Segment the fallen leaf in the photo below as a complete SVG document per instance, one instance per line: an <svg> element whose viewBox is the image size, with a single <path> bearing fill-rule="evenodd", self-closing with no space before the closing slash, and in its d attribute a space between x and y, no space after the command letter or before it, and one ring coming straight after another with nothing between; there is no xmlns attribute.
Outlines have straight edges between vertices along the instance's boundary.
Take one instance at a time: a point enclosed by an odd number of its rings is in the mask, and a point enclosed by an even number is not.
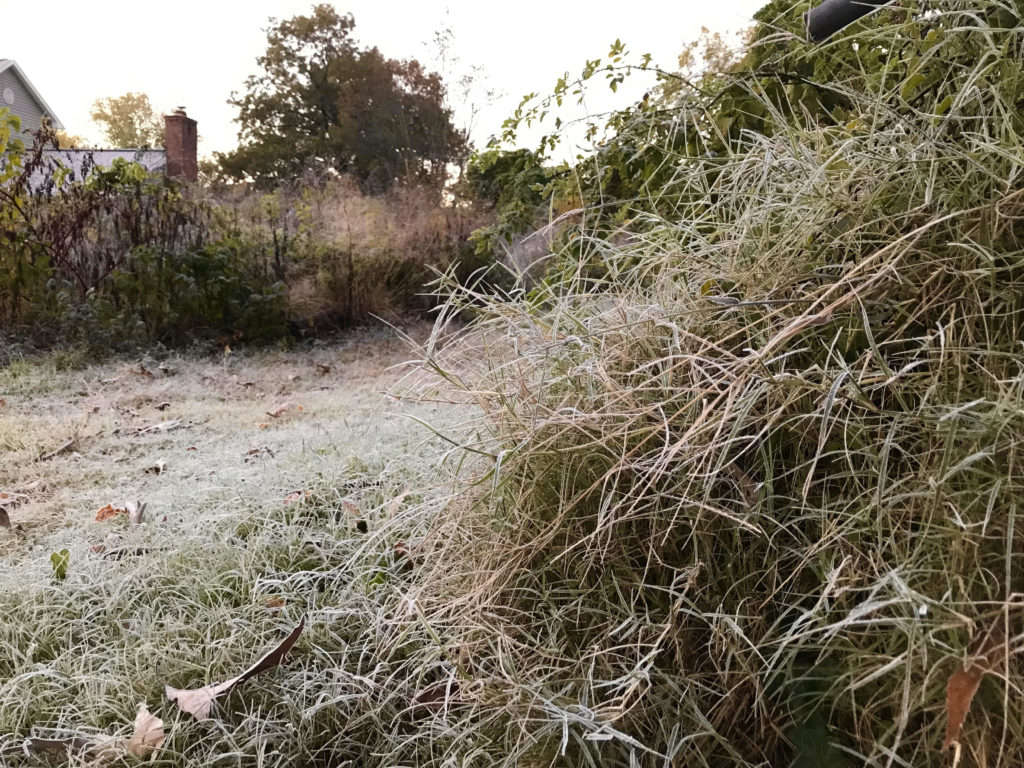
<svg viewBox="0 0 1024 768"><path fill-rule="evenodd" d="M962 727L973 699L985 674L995 672L1006 651L1006 641L1001 630L993 626L974 644L974 648L969 654L968 664L955 670L948 680L946 703L947 722L946 735L942 747L943 751L958 743Z"/></svg>
<svg viewBox="0 0 1024 768"><path fill-rule="evenodd" d="M134 724L134 731L132 735L124 744L125 750L137 757L145 757L162 746L166 738L163 721L148 711L147 705L143 702L139 704Z"/></svg>
<svg viewBox="0 0 1024 768"><path fill-rule="evenodd" d="M103 544L94 545L90 546L90 550L94 553L101 554L106 551L106 546Z"/></svg>
<svg viewBox="0 0 1024 768"><path fill-rule="evenodd" d="M0 527L9 529L12 528L8 512L4 507L0 506Z"/></svg>
<svg viewBox="0 0 1024 768"><path fill-rule="evenodd" d="M270 609L271 613L276 614L280 612L280 610L284 608L286 604L285 598L278 596L273 596L267 600L266 607Z"/></svg>
<svg viewBox="0 0 1024 768"><path fill-rule="evenodd" d="M86 738L76 736L59 739L30 738L26 740L21 748L14 747L9 752L19 752L39 754L45 752L60 751L81 752L89 749L93 746L93 742Z"/></svg>
<svg viewBox="0 0 1024 768"><path fill-rule="evenodd" d="M197 450L196 446L190 446L185 450L190 451L197 451Z"/></svg>
<svg viewBox="0 0 1024 768"><path fill-rule="evenodd" d="M145 471L146 473L155 474L163 474L165 467L165 461L161 459L162 460L157 460L154 464L146 468Z"/></svg>
<svg viewBox="0 0 1024 768"><path fill-rule="evenodd" d="M121 508L115 507L111 504L107 504L96 512L95 519L98 522L102 522L121 514L128 514L128 510L125 508Z"/></svg>
<svg viewBox="0 0 1024 768"><path fill-rule="evenodd" d="M170 407L171 403L166 401L164 401L155 406L157 410L162 411L166 410Z"/></svg>
<svg viewBox="0 0 1024 768"><path fill-rule="evenodd" d="M326 364L316 363L316 367L319 373L323 375L329 374L331 371L331 366Z"/></svg>
<svg viewBox="0 0 1024 768"><path fill-rule="evenodd" d="M402 503L411 492L411 488L407 488L388 503L387 510L387 514L389 518L394 517L400 508Z"/></svg>
<svg viewBox="0 0 1024 768"><path fill-rule="evenodd" d="M146 507L146 502L135 501L134 502L130 502L126 505L129 521L129 526L137 526L141 524L143 519L143 515Z"/></svg>
<svg viewBox="0 0 1024 768"><path fill-rule="evenodd" d="M58 580L63 582L66 578L70 560L70 554L68 549L63 549L58 552L53 552L50 557L54 577Z"/></svg>
<svg viewBox="0 0 1024 768"><path fill-rule="evenodd" d="M284 497L283 502L286 505L296 502L299 502L310 495L310 491L297 490L292 492L291 492Z"/></svg>
<svg viewBox="0 0 1024 768"><path fill-rule="evenodd" d="M259 423L258 426L259 429L262 430L269 428L269 424L267 423Z"/></svg>
<svg viewBox="0 0 1024 768"><path fill-rule="evenodd" d="M240 675L227 681L195 689L177 689L165 685L165 694L169 700L174 702L184 711L192 715L198 720L208 719L213 704L216 699L231 692L234 688L263 672L282 664L287 654L296 643L305 626L305 618L303 618L287 637L278 645Z"/></svg>
<svg viewBox="0 0 1024 768"><path fill-rule="evenodd" d="M744 504L748 511L753 510L757 505L759 495L760 487L755 481L735 464L731 464L727 470L736 484L742 497Z"/></svg>
<svg viewBox="0 0 1024 768"><path fill-rule="evenodd" d="M140 364L138 374L144 377L152 378L155 375L143 365Z"/></svg>
<svg viewBox="0 0 1024 768"><path fill-rule="evenodd" d="M177 419L172 419L155 424L147 427L139 428L136 433L139 435L149 434L159 432L168 432L181 427L181 422Z"/></svg>
<svg viewBox="0 0 1024 768"><path fill-rule="evenodd" d="M451 704L457 702L460 689L458 680L452 679L448 681L438 682L430 685L416 694L413 699L414 704L436 712L446 708Z"/></svg>
<svg viewBox="0 0 1024 768"><path fill-rule="evenodd" d="M266 411L267 415L273 418L277 418L281 416L290 406L290 402L285 402L272 410Z"/></svg>
<svg viewBox="0 0 1024 768"><path fill-rule="evenodd" d="M70 438L63 442L60 446L49 452L40 456L36 461L46 461L69 450L74 445L74 438Z"/></svg>

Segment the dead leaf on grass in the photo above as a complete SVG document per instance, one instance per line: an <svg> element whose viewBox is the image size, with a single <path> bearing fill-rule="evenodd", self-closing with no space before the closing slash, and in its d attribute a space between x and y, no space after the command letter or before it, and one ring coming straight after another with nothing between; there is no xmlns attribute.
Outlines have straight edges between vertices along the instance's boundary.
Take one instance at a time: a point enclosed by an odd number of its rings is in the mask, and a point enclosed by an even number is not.
<svg viewBox="0 0 1024 768"><path fill-rule="evenodd" d="M942 749L946 750L959 742L961 730L972 701L985 674L995 672L1006 651L1006 640L1001 630L994 625L980 637L969 654L968 664L955 670L948 680L946 703L947 723L946 734Z"/></svg>
<svg viewBox="0 0 1024 768"><path fill-rule="evenodd" d="M195 689L184 690L166 686L165 693L168 699L174 702L184 711L192 715L199 720L208 719L214 702L217 698L228 694L236 687L256 676L283 663L287 654L296 643L305 626L305 618L303 618L287 637L278 645L240 675L227 681Z"/></svg>
<svg viewBox="0 0 1024 768"><path fill-rule="evenodd" d="M134 723L134 731L131 737L124 744L126 750L136 757L145 757L162 746L166 737L163 721L148 711L145 702L139 704L138 710Z"/></svg>
<svg viewBox="0 0 1024 768"><path fill-rule="evenodd" d="M141 501L127 502L126 509L129 520L129 526L137 526L141 524L143 519L143 515L146 507L146 503Z"/></svg>
<svg viewBox="0 0 1024 768"><path fill-rule="evenodd" d="M10 520L9 515L5 507L0 506L0 527L10 529L12 526Z"/></svg>
<svg viewBox="0 0 1024 768"><path fill-rule="evenodd" d="M326 364L316 363L316 367L319 373L323 375L328 375L331 371L331 366Z"/></svg>
<svg viewBox="0 0 1024 768"><path fill-rule="evenodd" d="M142 435L160 432L168 432L181 427L181 421L176 418L145 427L139 428L135 434Z"/></svg>
<svg viewBox="0 0 1024 768"><path fill-rule="evenodd" d="M284 497L283 502L286 505L302 501L305 498L311 495L311 492L307 490L296 490L291 492Z"/></svg>
<svg viewBox="0 0 1024 768"><path fill-rule="evenodd" d="M36 461L46 461L55 457L69 450L74 444L76 438L69 438L56 448L53 450L40 456Z"/></svg>
<svg viewBox="0 0 1024 768"><path fill-rule="evenodd" d="M95 519L98 522L102 522L122 514L128 514L128 510L124 508L115 507L111 504L107 504L96 512Z"/></svg>
<svg viewBox="0 0 1024 768"><path fill-rule="evenodd" d="M29 500L28 494L11 491L0 491L0 504L9 507L14 507L26 502Z"/></svg>
<svg viewBox="0 0 1024 768"><path fill-rule="evenodd" d="M164 472L166 464L164 460L160 459L150 466L145 469L145 473L156 474L161 474Z"/></svg>
<svg viewBox="0 0 1024 768"><path fill-rule="evenodd" d="M171 402L164 401L155 406L157 410L162 411L167 410L171 406Z"/></svg>
<svg viewBox="0 0 1024 768"><path fill-rule="evenodd" d="M149 712L144 702L139 705L134 723L134 729L130 738L103 736L87 737L78 735L55 739L39 738L29 738L19 747L13 747L3 752L7 754L22 753L26 755L59 752L86 754L93 764L117 759L127 752L137 757L147 757L162 746L166 738L163 721Z"/></svg>
<svg viewBox="0 0 1024 768"><path fill-rule="evenodd" d="M23 752L25 754L39 754L58 751L79 753L91 749L95 743L90 739L78 736L57 739L33 738L26 739L21 747L12 747L7 753Z"/></svg>
<svg viewBox="0 0 1024 768"><path fill-rule="evenodd" d="M282 404L271 410L266 411L267 415L273 418L278 418L290 407L291 403L290 402L286 402Z"/></svg>
<svg viewBox="0 0 1024 768"><path fill-rule="evenodd" d="M144 377L153 378L154 374L148 369L143 365L141 363L137 372L140 375Z"/></svg>
<svg viewBox="0 0 1024 768"><path fill-rule="evenodd" d="M286 606L286 599L280 596L272 596L266 602L266 606L272 614L277 614Z"/></svg>
<svg viewBox="0 0 1024 768"><path fill-rule="evenodd" d="M411 492L411 488L406 488L397 496L390 501L387 506L387 514L390 519L398 512L401 507L402 503Z"/></svg>
<svg viewBox="0 0 1024 768"><path fill-rule="evenodd" d="M459 701L460 688L458 680L452 679L451 680L438 682L428 686L416 694L413 698L414 705L436 712L446 709L450 705Z"/></svg>

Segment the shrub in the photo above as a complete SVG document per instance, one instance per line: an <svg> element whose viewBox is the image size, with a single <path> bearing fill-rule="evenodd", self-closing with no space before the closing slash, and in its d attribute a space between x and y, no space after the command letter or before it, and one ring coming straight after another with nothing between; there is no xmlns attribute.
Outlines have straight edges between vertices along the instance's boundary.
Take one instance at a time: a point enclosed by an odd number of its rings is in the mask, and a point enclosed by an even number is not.
<svg viewBox="0 0 1024 768"><path fill-rule="evenodd" d="M817 52L767 26L800 23L792 3L768 18L758 36L767 59L757 73L728 76L719 92L686 94L677 128L705 147L717 141L717 152L662 147L662 181L630 201L630 215L586 230L561 252L562 267L531 292L500 300L464 291L450 305L483 305L482 316L460 349L427 357L444 379L444 398L478 404L483 410L471 448L490 457L473 480L473 503L454 502L425 552L419 596L437 634L467 652L468 676L482 683L472 699L486 732L472 741L493 765L945 765L946 682L988 632L1011 639L993 674L985 677L961 739L966 763L1013 765L1024 751L1020 665L1024 532L1016 519L1024 490L1024 156L1020 148L1023 26L1005 5L944 0L924 12L883 13ZM757 105L759 129L715 131L714 122L684 128L690 114L713 116L721 93L740 95ZM829 80L813 67L798 90L779 74L773 91L762 82L791 63L831 56ZM800 109L798 100L828 90L842 110ZM835 62L872 60L882 74Z"/></svg>

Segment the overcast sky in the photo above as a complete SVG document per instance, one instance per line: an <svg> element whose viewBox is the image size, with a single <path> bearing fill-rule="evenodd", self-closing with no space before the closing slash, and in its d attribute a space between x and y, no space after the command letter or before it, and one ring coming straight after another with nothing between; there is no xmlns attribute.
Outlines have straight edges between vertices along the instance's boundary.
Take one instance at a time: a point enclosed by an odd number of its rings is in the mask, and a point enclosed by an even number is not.
<svg viewBox="0 0 1024 768"><path fill-rule="evenodd" d="M201 156L236 145L235 111L225 101L256 69L255 58L264 51L268 17L285 18L310 11L311 0L46 0L39 2L0 0L0 57L16 60L69 132L100 141L88 111L94 99L136 91L146 92L161 113L183 104L199 123ZM675 0L671 2L576 2L572 0L514 0L505 4L472 0L351 0L334 4L339 11L353 13L356 23L355 36L361 45L376 45L387 57L430 60L435 54L434 31L446 25L452 30L459 72L477 64L485 70L487 85L505 96L481 107L472 138L482 144L499 126L525 92L549 92L563 71L578 72L587 58L603 57L617 36L636 53L651 52L655 62L671 68L684 42L698 36L703 25L721 31L742 29L765 0ZM596 111L611 105L601 96L588 105ZM618 103L646 87L638 82ZM458 120L464 122L468 117L464 104Z"/></svg>

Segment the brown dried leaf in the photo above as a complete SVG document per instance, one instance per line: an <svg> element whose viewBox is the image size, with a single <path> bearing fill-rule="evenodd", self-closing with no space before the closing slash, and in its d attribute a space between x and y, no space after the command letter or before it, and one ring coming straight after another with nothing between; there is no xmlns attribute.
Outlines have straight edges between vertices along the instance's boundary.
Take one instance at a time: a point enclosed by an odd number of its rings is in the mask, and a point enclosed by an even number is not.
<svg viewBox="0 0 1024 768"><path fill-rule="evenodd" d="M162 746L166 737L163 721L149 712L145 702L139 704L137 713L134 723L134 731L132 735L124 744L125 750L138 757L145 757Z"/></svg>
<svg viewBox="0 0 1024 768"><path fill-rule="evenodd" d="M266 606L272 614L277 615L285 607L286 603L285 597L275 596L268 599L266 603Z"/></svg>
<svg viewBox="0 0 1024 768"><path fill-rule="evenodd" d="M102 522L122 514L128 514L128 509L115 507L111 504L107 504L96 512L95 519L98 522Z"/></svg>
<svg viewBox="0 0 1024 768"><path fill-rule="evenodd" d="M389 518L394 517L401 507L402 503L411 492L411 488L406 488L397 496L388 503L387 510L387 514Z"/></svg>
<svg viewBox="0 0 1024 768"><path fill-rule="evenodd" d="M12 752L17 751L27 753L38 754L57 751L78 753L88 750L93 747L93 743L90 739L75 736L58 739L30 738L24 742L22 749L15 748Z"/></svg>
<svg viewBox="0 0 1024 768"><path fill-rule="evenodd" d="M265 412L272 418L278 418L290 407L291 403L290 402L286 402L271 410Z"/></svg>
<svg viewBox="0 0 1024 768"><path fill-rule="evenodd" d="M284 497L283 502L286 505L293 503L301 502L306 497L310 496L311 492L307 490L297 490L292 492L291 492Z"/></svg>
<svg viewBox="0 0 1024 768"><path fill-rule="evenodd" d="M435 712L445 709L453 703L457 703L459 699L460 689L458 680L453 679L435 683L418 692L413 698L414 704L428 709Z"/></svg>
<svg viewBox="0 0 1024 768"><path fill-rule="evenodd" d="M141 501L134 501L132 502L128 502L126 506L130 526L136 526L141 524L143 519L143 515L146 507L146 503Z"/></svg>
<svg viewBox="0 0 1024 768"><path fill-rule="evenodd" d="M316 363L316 367L319 373L323 375L329 374L331 371L331 366L327 364Z"/></svg>
<svg viewBox="0 0 1024 768"><path fill-rule="evenodd" d="M36 461L46 461L55 457L71 449L74 444L75 440L74 438L69 438L56 448L53 450L40 456Z"/></svg>
<svg viewBox="0 0 1024 768"><path fill-rule="evenodd" d="M162 432L168 432L181 427L181 421L177 419L171 419L147 427L139 428L136 432L136 434L141 435Z"/></svg>
<svg viewBox="0 0 1024 768"><path fill-rule="evenodd" d="M229 693L236 687L263 672L282 664L287 654L297 641L305 626L305 617L300 622L283 641L240 675L230 680L196 689L183 690L165 686L165 694L169 700L176 702L180 708L200 720L208 719L214 700Z"/></svg>
<svg viewBox="0 0 1024 768"><path fill-rule="evenodd" d="M157 410L162 411L167 410L171 405L171 403L167 401L164 401L155 406Z"/></svg>
<svg viewBox="0 0 1024 768"><path fill-rule="evenodd" d="M972 701L980 685L982 677L987 673L995 672L1006 650L1006 641L1000 628L993 626L975 643L967 665L954 671L948 682L946 702L947 722L946 736L942 746L943 752L959 741L961 730Z"/></svg>
<svg viewBox="0 0 1024 768"><path fill-rule="evenodd" d="M12 528L8 512L4 507L0 506L0 527L9 529Z"/></svg>

